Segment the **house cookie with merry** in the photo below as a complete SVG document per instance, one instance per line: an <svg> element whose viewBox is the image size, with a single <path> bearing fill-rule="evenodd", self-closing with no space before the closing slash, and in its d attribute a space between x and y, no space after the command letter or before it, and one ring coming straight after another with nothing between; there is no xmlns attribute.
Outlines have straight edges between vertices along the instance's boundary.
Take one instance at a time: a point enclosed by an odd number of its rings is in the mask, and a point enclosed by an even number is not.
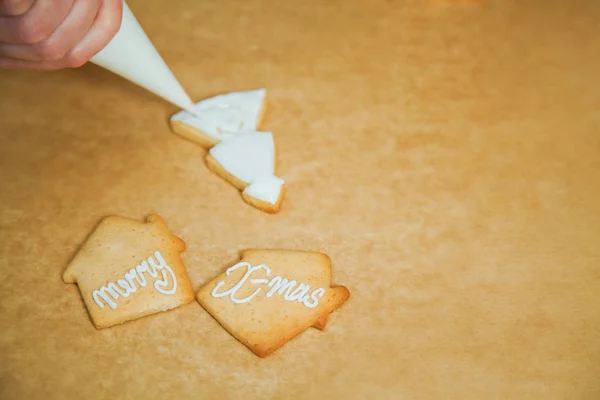
<svg viewBox="0 0 600 400"><path fill-rule="evenodd" d="M245 345L258 356L265 357L302 332L312 326L322 330L325 326L329 315L349 298L350 292L344 286L331 287L331 261L326 255L319 253L299 251L265 250L249 250L243 252L241 261L230 267L222 274L201 288L196 296L199 303L233 336Z"/></svg>
<svg viewBox="0 0 600 400"><path fill-rule="evenodd" d="M152 215L143 223L120 217L111 216L103 219L67 267L63 275L64 283L77 283L83 299L95 327L100 329L178 307L193 301L194 293L187 272L179 254L185 249L185 243L169 231L163 219L157 215Z"/></svg>

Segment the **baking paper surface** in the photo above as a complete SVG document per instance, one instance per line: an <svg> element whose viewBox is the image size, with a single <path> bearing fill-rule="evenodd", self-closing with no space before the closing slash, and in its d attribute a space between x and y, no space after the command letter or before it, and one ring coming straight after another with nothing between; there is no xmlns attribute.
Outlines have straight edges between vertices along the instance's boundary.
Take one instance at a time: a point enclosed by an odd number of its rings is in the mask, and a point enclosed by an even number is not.
<svg viewBox="0 0 600 400"><path fill-rule="evenodd" d="M263 126L274 132L278 155L278 174L286 180L287 191L281 212L273 217L244 204L238 191L204 167L205 150L170 133L167 120L178 109L96 66L48 73L0 71L0 294L0 399L125 399L129 398L218 399L600 399L600 58L599 1L468 2L430 1L266 1L130 0L129 5L193 100L231 91L266 87L269 110ZM237 261L240 249L282 248L325 252L333 261L333 283L349 287L351 299L332 315L324 333L311 328L266 359L259 359L218 325L197 303L98 332L92 325L76 286L62 283L64 268L102 216L114 214L141 220L153 212L164 217L170 229L189 244L182 256L195 289Z"/></svg>

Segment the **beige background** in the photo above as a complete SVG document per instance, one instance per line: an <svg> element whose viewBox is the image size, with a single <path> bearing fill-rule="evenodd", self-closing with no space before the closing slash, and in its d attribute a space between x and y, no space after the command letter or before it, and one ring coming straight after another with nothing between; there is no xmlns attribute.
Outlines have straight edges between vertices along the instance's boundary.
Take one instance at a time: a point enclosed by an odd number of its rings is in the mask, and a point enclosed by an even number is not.
<svg viewBox="0 0 600 400"><path fill-rule="evenodd" d="M276 133L280 174L287 179L289 189L280 215L266 215L244 204L237 190L209 172L203 162L204 150L168 132L167 119L177 108L94 66L52 73L0 72L0 269L0 395L3 399L140 398L205 399L345 398L359 399L600 399L600 1L506 0L473 2L421 0L184 1L130 0L130 6L189 93L196 99L227 91L267 87L270 109L264 125ZM141 219L156 211L189 246L183 256L195 289L218 274L245 248L286 248L324 251L332 257L334 282L350 287L352 299L331 316L326 332L310 329L268 358L261 360L232 338L195 302L171 312L102 331L93 328L75 285L64 285L60 278L66 264L100 218L111 213Z"/></svg>

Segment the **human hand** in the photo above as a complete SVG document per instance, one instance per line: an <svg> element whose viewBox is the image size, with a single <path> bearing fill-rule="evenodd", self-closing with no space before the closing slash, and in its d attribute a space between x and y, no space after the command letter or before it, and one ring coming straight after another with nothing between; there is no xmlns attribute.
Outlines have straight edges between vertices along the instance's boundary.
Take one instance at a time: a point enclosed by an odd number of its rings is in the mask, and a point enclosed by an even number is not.
<svg viewBox="0 0 600 400"><path fill-rule="evenodd" d="M42 70L49 70L79 67L105 47L120 28L122 12L122 0L0 0L0 68Z"/></svg>

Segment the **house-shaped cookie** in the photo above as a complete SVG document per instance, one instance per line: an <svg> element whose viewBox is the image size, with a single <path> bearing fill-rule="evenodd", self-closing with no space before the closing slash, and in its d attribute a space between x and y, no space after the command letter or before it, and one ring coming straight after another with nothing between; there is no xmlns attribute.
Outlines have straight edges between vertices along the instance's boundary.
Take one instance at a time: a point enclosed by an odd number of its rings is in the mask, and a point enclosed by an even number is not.
<svg viewBox="0 0 600 400"><path fill-rule="evenodd" d="M185 249L185 243L169 231L161 216L153 215L144 223L120 217L112 216L102 220L66 268L63 277L64 283L77 283L82 297L96 328L103 328L175 308L193 300L194 294L187 272L179 254Z"/></svg>
<svg viewBox="0 0 600 400"><path fill-rule="evenodd" d="M196 297L199 303L232 335L260 357L265 357L302 332L312 326L321 329L325 328L329 314L346 301L349 297L349 290L342 286L331 287L331 263L329 257L321 253L279 250L250 250L243 252L241 261L230 267L224 272L199 290Z"/></svg>

